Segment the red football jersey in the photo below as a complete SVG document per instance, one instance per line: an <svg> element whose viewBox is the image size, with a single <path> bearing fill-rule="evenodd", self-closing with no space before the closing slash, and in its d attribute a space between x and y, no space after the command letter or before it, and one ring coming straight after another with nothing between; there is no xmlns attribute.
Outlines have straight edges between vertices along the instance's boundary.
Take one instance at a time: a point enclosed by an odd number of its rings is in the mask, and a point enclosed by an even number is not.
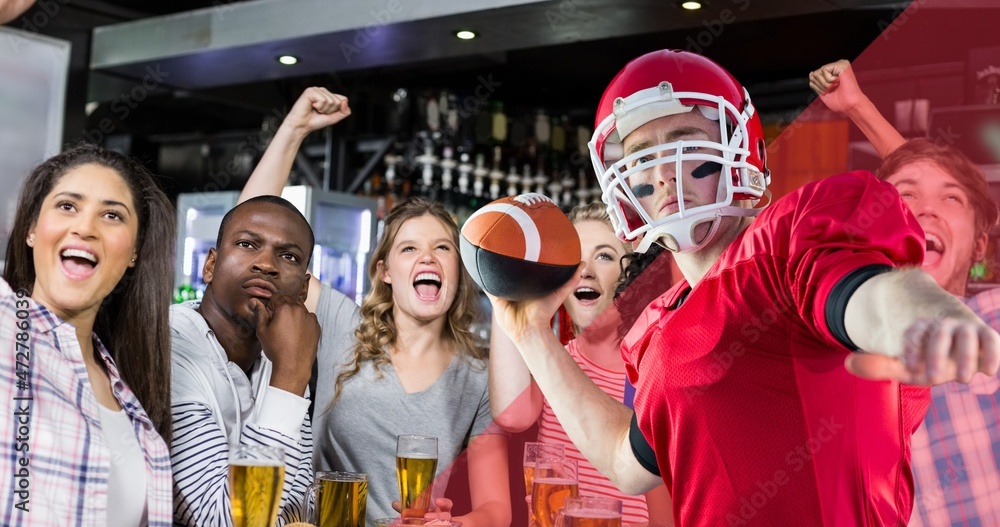
<svg viewBox="0 0 1000 527"><path fill-rule="evenodd" d="M843 365L849 350L834 337L825 321L827 299L837 282L856 269L872 265L920 266L924 248L923 232L894 188L865 172L853 172L810 184L773 203L736 239L693 290L683 281L649 305L621 344L630 379L636 386L635 409L640 431L655 451L659 469L673 496L674 515L681 526L780 525L876 526L905 524L911 510L913 483L909 463L909 439L923 417L928 403L928 389L887 382L872 382L852 376ZM679 308L676 302L690 290Z"/></svg>

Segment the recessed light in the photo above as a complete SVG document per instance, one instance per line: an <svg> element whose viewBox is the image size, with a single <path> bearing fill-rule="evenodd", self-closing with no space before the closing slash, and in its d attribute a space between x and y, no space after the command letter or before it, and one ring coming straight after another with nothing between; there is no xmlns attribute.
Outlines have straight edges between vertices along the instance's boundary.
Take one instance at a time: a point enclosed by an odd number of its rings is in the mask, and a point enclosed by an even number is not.
<svg viewBox="0 0 1000 527"><path fill-rule="evenodd" d="M455 33L456 37L463 40L469 40L473 39L477 37L476 33L470 30L460 30Z"/></svg>
<svg viewBox="0 0 1000 527"><path fill-rule="evenodd" d="M294 65L298 62L298 58L294 56L290 55L282 55L277 58L278 62L284 65Z"/></svg>
<svg viewBox="0 0 1000 527"><path fill-rule="evenodd" d="M681 7L687 10L697 10L702 7L702 3L695 1L685 1L681 3Z"/></svg>

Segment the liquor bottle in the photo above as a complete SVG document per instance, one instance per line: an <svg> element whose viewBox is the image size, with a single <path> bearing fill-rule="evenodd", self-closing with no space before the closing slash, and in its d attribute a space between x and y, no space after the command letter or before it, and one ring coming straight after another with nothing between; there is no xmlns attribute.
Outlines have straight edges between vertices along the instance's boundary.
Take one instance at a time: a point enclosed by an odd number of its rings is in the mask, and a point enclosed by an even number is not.
<svg viewBox="0 0 1000 527"><path fill-rule="evenodd" d="M556 152L561 154L565 152L566 144L566 132L564 124L565 118L554 117L552 121L550 146L553 152Z"/></svg>
<svg viewBox="0 0 1000 527"><path fill-rule="evenodd" d="M590 188L591 194L591 202L602 202L603 191L598 183L595 178L588 178L592 183Z"/></svg>
<svg viewBox="0 0 1000 527"><path fill-rule="evenodd" d="M453 191L453 170L457 167L457 163L453 158L453 149L451 145L443 146L442 159L439 164L441 168L441 178L442 200L447 209L457 207L458 203Z"/></svg>
<svg viewBox="0 0 1000 527"><path fill-rule="evenodd" d="M553 201L558 206L562 207L563 205L561 199L562 185L558 180L554 179L547 186L548 193L547 194Z"/></svg>
<svg viewBox="0 0 1000 527"><path fill-rule="evenodd" d="M500 170L499 163L495 161L493 165L493 169L489 172L488 176L490 180L490 184L489 191L491 200L499 199L500 195L500 182L504 180L504 173Z"/></svg>
<svg viewBox="0 0 1000 527"><path fill-rule="evenodd" d="M576 127L577 147L577 151L579 155L583 156L584 159L589 159L589 151L588 142L590 141L592 133L587 127L581 126Z"/></svg>
<svg viewBox="0 0 1000 527"><path fill-rule="evenodd" d="M458 109L458 99L455 94L447 93L442 93L442 99L447 105L442 104L442 110L445 115L446 128L450 135L458 135L460 128L460 117Z"/></svg>
<svg viewBox="0 0 1000 527"><path fill-rule="evenodd" d="M416 162L420 163L421 169L420 192L424 195L434 199L435 189L433 181L434 167L438 162L438 158L434 154L434 143L428 139L424 139L424 153L416 158Z"/></svg>
<svg viewBox="0 0 1000 527"><path fill-rule="evenodd" d="M508 121L507 117L504 113L503 103L496 100L493 105L491 136L495 144L501 144L505 142L507 138L508 128Z"/></svg>
<svg viewBox="0 0 1000 527"><path fill-rule="evenodd" d="M540 163L537 169L535 176L531 179L535 184L535 188L534 192L540 194L545 194L546 189L546 185L549 181L549 177L543 172L543 167ZM527 188L527 183L525 183L525 187Z"/></svg>
<svg viewBox="0 0 1000 527"><path fill-rule="evenodd" d="M490 173L485 167L485 155L481 153L476 155L475 167L473 170L473 174L475 179L473 185L473 196L478 198L483 196L484 184L484 178ZM495 193L499 194L499 189L497 189ZM491 189L491 194L493 193Z"/></svg>
<svg viewBox="0 0 1000 527"><path fill-rule="evenodd" d="M591 200L591 191L588 184L585 169L580 169L578 173L578 185L575 194L577 198L577 205L587 205Z"/></svg>
<svg viewBox="0 0 1000 527"><path fill-rule="evenodd" d="M534 127L534 136L539 145L549 145L551 137L551 126L549 118L546 114L544 109L539 109L537 112Z"/></svg>
<svg viewBox="0 0 1000 527"><path fill-rule="evenodd" d="M470 162L470 157L468 153L463 152L460 156L460 162L458 166L459 177L457 182L458 184L458 192L463 195L469 195L470 174L473 170L473 166Z"/></svg>
<svg viewBox="0 0 1000 527"><path fill-rule="evenodd" d="M386 154L383 159L386 167L385 175L386 183L385 213L391 210L398 198L399 179L397 176L397 164L402 161L402 157L394 154ZM384 218L383 214L380 218Z"/></svg>
<svg viewBox="0 0 1000 527"><path fill-rule="evenodd" d="M573 190L575 186L575 182L573 179L569 170L562 170L562 178L560 182L563 194L562 193L561 203L563 207L571 208L573 205Z"/></svg>
<svg viewBox="0 0 1000 527"><path fill-rule="evenodd" d="M524 118L509 118L509 142L513 151L517 152L522 151L526 146L526 142L530 139L529 132L530 122L526 122Z"/></svg>
<svg viewBox="0 0 1000 527"><path fill-rule="evenodd" d="M440 128L440 107L438 98L432 95L427 101L426 112L426 121L427 129L432 132L437 132Z"/></svg>
<svg viewBox="0 0 1000 527"><path fill-rule="evenodd" d="M507 196L514 196L518 195L518 184L521 178L516 172L516 168L513 162L510 165L509 170L505 179L507 183Z"/></svg>

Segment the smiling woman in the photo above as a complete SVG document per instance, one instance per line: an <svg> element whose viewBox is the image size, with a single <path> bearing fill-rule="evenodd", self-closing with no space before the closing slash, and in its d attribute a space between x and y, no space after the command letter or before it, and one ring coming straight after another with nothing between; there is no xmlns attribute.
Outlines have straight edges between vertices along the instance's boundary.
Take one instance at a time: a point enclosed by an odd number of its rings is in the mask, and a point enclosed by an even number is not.
<svg viewBox="0 0 1000 527"><path fill-rule="evenodd" d="M0 444L0 469L21 479L0 491L0 500L18 504L9 525L84 525L129 524L170 525L172 503L169 457L165 441L170 438L167 310L170 302L174 225L172 207L144 167L121 155L92 146L80 146L50 159L36 168L23 185L0 284L0 344L9 350L0 356L0 379L5 415L24 415L21 421L6 420L0 428L4 437L18 439ZM108 508L110 502L126 505Z"/></svg>
<svg viewBox="0 0 1000 527"><path fill-rule="evenodd" d="M326 410L317 416L317 464L320 468L369 473L369 518L392 516L391 502L399 498L393 452L397 435L420 434L438 438L438 462L433 497L443 497L460 455L468 454L468 479L473 511L456 518L465 525L506 526L510 520L510 504L506 473L506 437L491 424L487 386L487 363L484 350L469 328L476 319L477 292L471 278L460 264L457 227L441 204L417 197L397 204L385 220L384 234L374 251L369 273L373 289L361 305L359 328L333 328L341 344L320 355L316 408ZM450 514L450 502L442 501L443 511L429 511L429 515ZM342 426L349 421L365 425ZM421 515L425 512L407 511L403 513Z"/></svg>

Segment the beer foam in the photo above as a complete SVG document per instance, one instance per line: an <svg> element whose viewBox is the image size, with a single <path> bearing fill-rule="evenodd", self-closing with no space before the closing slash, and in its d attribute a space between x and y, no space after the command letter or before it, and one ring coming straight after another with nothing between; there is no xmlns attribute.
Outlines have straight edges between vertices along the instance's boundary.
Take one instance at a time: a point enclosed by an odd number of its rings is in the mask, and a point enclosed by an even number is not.
<svg viewBox="0 0 1000 527"><path fill-rule="evenodd" d="M536 477L533 481L540 484L559 485L578 485L578 480L571 478L543 477L543 478Z"/></svg>
<svg viewBox="0 0 1000 527"><path fill-rule="evenodd" d="M565 516L569 517L580 518L603 519L616 519L620 518L620 514L616 514L612 511L589 509L583 509L581 510L577 510L565 512Z"/></svg>
<svg viewBox="0 0 1000 527"><path fill-rule="evenodd" d="M256 467L268 467L272 468L277 467L282 467L285 465L282 463L277 463L273 461L265 460L260 460L244 459L246 460L231 461L229 466Z"/></svg>

